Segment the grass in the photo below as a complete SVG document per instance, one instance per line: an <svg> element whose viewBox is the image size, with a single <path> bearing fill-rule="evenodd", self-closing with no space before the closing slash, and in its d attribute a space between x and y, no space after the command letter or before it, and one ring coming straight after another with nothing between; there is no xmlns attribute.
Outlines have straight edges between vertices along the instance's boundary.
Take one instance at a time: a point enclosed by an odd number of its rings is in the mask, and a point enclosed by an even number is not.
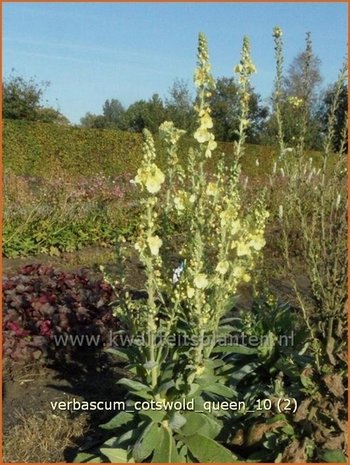
<svg viewBox="0 0 350 465"><path fill-rule="evenodd" d="M74 439L82 436L87 431L87 415L78 415L73 422L68 412L61 412L57 415L52 413L48 410L35 413L26 414L20 411L14 413L17 423L3 435L3 463L11 463L20 462L31 463L36 462L40 463L65 461L62 454L65 449L75 445Z"/></svg>

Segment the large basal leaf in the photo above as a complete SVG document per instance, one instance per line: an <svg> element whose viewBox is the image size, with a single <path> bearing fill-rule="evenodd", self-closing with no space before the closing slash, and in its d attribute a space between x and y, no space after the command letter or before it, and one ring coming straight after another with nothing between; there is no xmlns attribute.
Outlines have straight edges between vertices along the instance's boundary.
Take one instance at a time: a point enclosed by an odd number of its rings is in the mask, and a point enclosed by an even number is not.
<svg viewBox="0 0 350 465"><path fill-rule="evenodd" d="M151 419L152 421L156 423L160 423L163 420L167 413L165 410L153 410L149 409L151 410L141 410L138 412L140 416L144 416Z"/></svg>
<svg viewBox="0 0 350 465"><path fill-rule="evenodd" d="M117 384L120 384L126 386L129 390L131 392L135 395L144 399L148 400L153 398L149 387L137 381L125 378L120 379Z"/></svg>
<svg viewBox="0 0 350 465"><path fill-rule="evenodd" d="M100 425L101 428L109 430L117 428L130 422L134 419L134 415L132 413L124 412L120 412L109 421L107 423Z"/></svg>
<svg viewBox="0 0 350 465"><path fill-rule="evenodd" d="M175 441L170 431L166 428L162 426L160 430L161 434L157 437L159 441L158 446L155 450L152 460L152 463L175 463L181 461L177 451Z"/></svg>
<svg viewBox="0 0 350 465"><path fill-rule="evenodd" d="M151 455L151 454L156 447L159 441L160 431L159 433L160 428L157 424L152 422L146 428L142 435L137 441L133 449L133 456L136 462L141 462Z"/></svg>
<svg viewBox="0 0 350 465"><path fill-rule="evenodd" d="M129 361L129 357L126 349L125 353L122 349L107 348L107 349L103 350L107 353L113 354L114 355L122 359L122 361Z"/></svg>
<svg viewBox="0 0 350 465"><path fill-rule="evenodd" d="M205 463L210 463L214 462L218 463L231 463L237 461L237 457L233 455L230 451L214 440L203 435L197 433L184 439L184 440L193 456L200 462Z"/></svg>
<svg viewBox="0 0 350 465"><path fill-rule="evenodd" d="M254 355L258 353L258 349L257 348L253 348L238 344L234 344L230 345L217 345L212 351L212 353L235 353L245 355Z"/></svg>
<svg viewBox="0 0 350 465"><path fill-rule="evenodd" d="M128 463L127 452L126 450L119 448L101 448L100 451L104 456L106 456L111 463Z"/></svg>
<svg viewBox="0 0 350 465"><path fill-rule="evenodd" d="M215 383L205 387L204 391L207 392L213 393L226 398L232 399L237 397L237 392L231 388L219 383Z"/></svg>
<svg viewBox="0 0 350 465"><path fill-rule="evenodd" d="M126 378L121 378L117 383L125 386L129 388L134 391L138 391L142 390L149 391L150 389L148 386L141 383L137 381Z"/></svg>
<svg viewBox="0 0 350 465"><path fill-rule="evenodd" d="M190 436L194 434L199 432L204 435L213 438L217 436L220 432L221 428L221 424L213 418L208 416L203 413L197 412L190 412L184 415L186 419L186 423L181 429L180 433L184 436Z"/></svg>
<svg viewBox="0 0 350 465"><path fill-rule="evenodd" d="M100 457L97 457L93 454L89 453L81 452L75 458L73 463L101 463L102 461Z"/></svg>

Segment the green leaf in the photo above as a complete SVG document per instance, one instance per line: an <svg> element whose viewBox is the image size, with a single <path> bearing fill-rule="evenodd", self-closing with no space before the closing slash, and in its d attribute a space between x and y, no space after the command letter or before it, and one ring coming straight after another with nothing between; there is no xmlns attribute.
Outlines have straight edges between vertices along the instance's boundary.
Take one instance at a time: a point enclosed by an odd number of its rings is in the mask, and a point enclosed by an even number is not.
<svg viewBox="0 0 350 465"><path fill-rule="evenodd" d="M159 440L159 426L155 423L150 423L146 428L142 435L137 441L133 449L133 456L136 462L141 462L151 455L151 454L158 444Z"/></svg>
<svg viewBox="0 0 350 465"><path fill-rule="evenodd" d="M164 418L166 415L166 411L164 410L153 410L149 409L151 410L141 410L137 413L142 416L146 416L146 417L151 419L152 421L156 423L160 423Z"/></svg>
<svg viewBox="0 0 350 465"><path fill-rule="evenodd" d="M74 463L100 463L102 462L101 458L93 454L84 452L80 452L82 453L78 453L73 462Z"/></svg>
<svg viewBox="0 0 350 465"><path fill-rule="evenodd" d="M122 350L118 349L110 348L108 348L104 350L104 352L109 353L121 358L124 361L129 361L129 359L128 354L123 352Z"/></svg>
<svg viewBox="0 0 350 465"><path fill-rule="evenodd" d="M100 450L103 455L107 457L110 461L112 463L128 463L127 452L126 450L119 448L101 448Z"/></svg>
<svg viewBox="0 0 350 465"><path fill-rule="evenodd" d="M213 418L203 413L197 412L190 412L184 415L186 419L186 423L181 429L180 433L184 436L190 436L194 434L199 432L204 435L209 437L214 438L218 435L221 429L221 426L219 422Z"/></svg>
<svg viewBox="0 0 350 465"><path fill-rule="evenodd" d="M152 460L153 463L173 463L179 462L180 459L177 451L175 441L170 431L166 428L163 425L160 430L162 433L158 437L158 442L159 440L158 446L155 450Z"/></svg>
<svg viewBox="0 0 350 465"><path fill-rule="evenodd" d="M117 383L125 386L128 387L131 392L139 397L146 399L151 399L152 397L149 387L137 381L125 378L121 378Z"/></svg>
<svg viewBox="0 0 350 465"><path fill-rule="evenodd" d="M347 463L347 458L343 453L341 450L324 450L326 451L322 451L321 456L323 460L324 461L328 463Z"/></svg>
<svg viewBox="0 0 350 465"><path fill-rule="evenodd" d="M169 420L169 426L173 431L177 431L179 430L183 427L187 420L186 421L186 417L178 412L174 412Z"/></svg>
<svg viewBox="0 0 350 465"><path fill-rule="evenodd" d="M230 374L230 380L231 380L237 383L238 382L251 373L255 371L255 370L260 364L256 362L252 362L243 366L239 369L235 371Z"/></svg>
<svg viewBox="0 0 350 465"><path fill-rule="evenodd" d="M99 426L102 428L108 430L114 429L130 422L134 419L134 415L132 413L126 412L120 412L109 421L106 423Z"/></svg>
<svg viewBox="0 0 350 465"><path fill-rule="evenodd" d="M235 391L231 388L219 383L215 383L205 387L204 390L205 392L209 391L208 392L216 394L223 397L230 398L237 397L237 392Z"/></svg>
<svg viewBox="0 0 350 465"><path fill-rule="evenodd" d="M233 455L230 451L214 440L203 435L197 433L184 439L184 441L187 445L190 451L196 459L200 462L210 463L212 462L227 463L231 463L237 461L237 457Z"/></svg>
<svg viewBox="0 0 350 465"><path fill-rule="evenodd" d="M243 345L235 344L231 345L224 345L220 346L220 345L216 346L212 351L212 353L224 353L228 352L231 353L236 353L244 355L253 355L258 353L258 349L256 348L247 347Z"/></svg>
<svg viewBox="0 0 350 465"><path fill-rule="evenodd" d="M149 391L150 389L148 386L141 383L137 381L126 378L121 378L117 383L117 384L121 384L126 386L133 390L133 391L144 390Z"/></svg>

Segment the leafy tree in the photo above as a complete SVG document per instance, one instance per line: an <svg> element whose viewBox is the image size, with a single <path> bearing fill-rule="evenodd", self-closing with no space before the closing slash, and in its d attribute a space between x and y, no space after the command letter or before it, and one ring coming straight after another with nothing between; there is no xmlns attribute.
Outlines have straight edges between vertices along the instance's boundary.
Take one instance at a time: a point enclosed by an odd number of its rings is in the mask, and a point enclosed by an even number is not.
<svg viewBox="0 0 350 465"><path fill-rule="evenodd" d="M190 132L195 131L196 121L196 114L193 105L193 100L188 86L185 81L176 79L169 91L169 97L165 100L166 114L166 119L174 122L175 126L180 129L184 129Z"/></svg>
<svg viewBox="0 0 350 465"><path fill-rule="evenodd" d="M212 112L211 112L214 122L214 133L217 140L224 141L234 141L238 137L236 133L239 123L239 105L238 86L233 78L222 77L217 79L216 84L216 88L212 93L210 101ZM268 114L268 108L261 105L261 99L259 95L252 90L249 104L250 112L249 117L250 121L250 125L247 131L247 141L251 143L258 143L261 131Z"/></svg>
<svg viewBox="0 0 350 465"><path fill-rule="evenodd" d="M2 87L3 95L3 100L2 115L4 119L10 119L36 121L66 125L70 124L69 120L61 113L57 110L51 107L46 107L42 105L42 99L45 89L49 86L49 82L37 83L33 78L26 80L21 76L17 76L13 74L4 79Z"/></svg>
<svg viewBox="0 0 350 465"><path fill-rule="evenodd" d="M36 120L37 118L39 108L41 108L41 100L45 89L50 84L47 82L39 84L32 78L27 81L23 77L12 74L3 81L2 89L3 95L3 103L2 114L4 119Z"/></svg>
<svg viewBox="0 0 350 465"><path fill-rule="evenodd" d="M335 150L339 150L341 143L343 135L343 131L347 120L348 102L348 86L343 82L341 89L339 97L339 103L335 112L334 135L333 142ZM328 124L328 117L333 103L337 85L337 82L329 87L324 93L320 106L318 113L319 119L321 122L322 129L322 133L326 133Z"/></svg>
<svg viewBox="0 0 350 465"><path fill-rule="evenodd" d="M121 129L125 129L125 110L121 102L117 99L113 99L109 100L106 100L103 106L103 115L105 119L106 127L116 128Z"/></svg>
<svg viewBox="0 0 350 465"><path fill-rule="evenodd" d="M106 120L104 116L102 115L98 115L87 112L85 116L80 119L81 126L87 128L103 129L106 128Z"/></svg>
<svg viewBox="0 0 350 465"><path fill-rule="evenodd" d="M127 130L134 132L141 132L145 128L149 129L153 133L157 132L160 124L166 119L166 111L162 100L158 94L154 94L149 101L140 100L130 105L126 111L125 116L125 122Z"/></svg>

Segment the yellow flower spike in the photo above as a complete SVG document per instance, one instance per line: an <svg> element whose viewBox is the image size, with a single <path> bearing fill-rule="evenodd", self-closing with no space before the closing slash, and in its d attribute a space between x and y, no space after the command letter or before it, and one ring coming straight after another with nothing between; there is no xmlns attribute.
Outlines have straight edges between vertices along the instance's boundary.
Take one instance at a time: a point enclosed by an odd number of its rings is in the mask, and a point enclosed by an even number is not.
<svg viewBox="0 0 350 465"><path fill-rule="evenodd" d="M199 289L203 289L207 287L209 282L208 281L207 276L203 273L199 273L194 279L194 285Z"/></svg>
<svg viewBox="0 0 350 465"><path fill-rule="evenodd" d="M159 250L163 243L161 239L157 235L155 236L151 236L147 238L147 242L150 249L152 255L156 256L159 254Z"/></svg>

